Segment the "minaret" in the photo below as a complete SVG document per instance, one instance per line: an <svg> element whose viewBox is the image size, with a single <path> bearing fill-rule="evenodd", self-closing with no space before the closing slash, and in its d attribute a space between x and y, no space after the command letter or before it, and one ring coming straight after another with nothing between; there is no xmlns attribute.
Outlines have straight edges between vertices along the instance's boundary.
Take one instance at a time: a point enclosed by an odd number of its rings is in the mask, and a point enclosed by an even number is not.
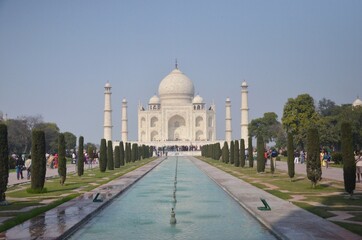
<svg viewBox="0 0 362 240"><path fill-rule="evenodd" d="M248 106L248 89L247 91L248 86L245 80L244 80L241 86L241 125L241 139L244 139L245 143L247 143L249 134L248 131L248 121L249 123L248 116L249 109Z"/></svg>
<svg viewBox="0 0 362 240"><path fill-rule="evenodd" d="M127 108L127 102L125 98L123 98L122 103L122 131L121 133L123 143L128 141L128 125Z"/></svg>
<svg viewBox="0 0 362 240"><path fill-rule="evenodd" d="M230 98L227 98L226 100L225 107L226 111L225 124L226 124L225 131L225 141L229 143L230 143L232 139L232 135L231 120L232 120L231 115L231 103Z"/></svg>
<svg viewBox="0 0 362 240"><path fill-rule="evenodd" d="M110 140L112 140L112 118L111 99L111 86L109 82L107 82L104 88L105 88L104 96L105 96L104 115L104 140L105 138L107 142Z"/></svg>

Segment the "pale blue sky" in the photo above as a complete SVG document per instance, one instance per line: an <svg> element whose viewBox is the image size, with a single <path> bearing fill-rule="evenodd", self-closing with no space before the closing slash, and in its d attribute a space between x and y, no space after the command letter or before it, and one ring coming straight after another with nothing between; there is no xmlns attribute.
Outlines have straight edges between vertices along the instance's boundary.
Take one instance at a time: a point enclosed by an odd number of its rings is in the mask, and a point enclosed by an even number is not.
<svg viewBox="0 0 362 240"><path fill-rule="evenodd" d="M113 140L121 139L121 103L123 96L128 100L129 136L130 140L137 140L137 107L139 100L145 105L153 94L157 92L159 83L174 67L174 60L178 59L179 67L194 83L196 92L202 96L208 105L215 101L217 113L217 139L223 139L225 135L225 99L230 96L232 103L233 138L240 138L240 85L245 78L249 85L249 97L250 119L261 117L264 112L276 112L281 119L283 107L288 98L307 92L317 101L324 97L341 104L353 102L357 95L362 95L362 1L311 0L307 1L241 1L180 0L148 1L72 0L64 1L0 0L0 111L12 118L22 115L43 115L44 121L57 123L62 132L69 131L85 137L85 142L98 143L103 136L104 85L108 81L112 84Z"/></svg>

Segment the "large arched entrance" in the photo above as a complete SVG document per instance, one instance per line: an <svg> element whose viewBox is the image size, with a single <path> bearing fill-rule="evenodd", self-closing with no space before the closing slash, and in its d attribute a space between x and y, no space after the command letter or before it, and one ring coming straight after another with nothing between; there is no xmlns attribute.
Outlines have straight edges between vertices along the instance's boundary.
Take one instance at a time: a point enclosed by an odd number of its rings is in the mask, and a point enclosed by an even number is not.
<svg viewBox="0 0 362 240"><path fill-rule="evenodd" d="M172 117L171 117L168 122L168 140L171 141L187 140L187 135L185 119L181 116L180 115L176 115Z"/></svg>

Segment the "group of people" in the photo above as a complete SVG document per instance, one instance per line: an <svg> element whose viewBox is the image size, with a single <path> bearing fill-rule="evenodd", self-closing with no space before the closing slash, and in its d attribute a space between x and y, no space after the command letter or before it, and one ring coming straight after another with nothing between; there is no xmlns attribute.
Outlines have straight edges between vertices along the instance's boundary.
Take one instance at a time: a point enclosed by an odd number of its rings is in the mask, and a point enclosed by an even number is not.
<svg viewBox="0 0 362 240"><path fill-rule="evenodd" d="M299 163L304 164L304 161L305 163L307 153L303 150L299 151L301 152L295 151L294 154L294 163Z"/></svg>
<svg viewBox="0 0 362 240"><path fill-rule="evenodd" d="M14 156L16 163L15 161L15 166L17 178L18 180L23 179L24 179L23 172L23 170L26 170L27 172L27 179L30 179L31 173L31 156L29 155L26 161L25 159L25 162L23 156Z"/></svg>
<svg viewBox="0 0 362 240"><path fill-rule="evenodd" d="M331 160L331 155L327 150L323 149L322 149L320 153L320 157L321 165L326 167L327 168L329 167L329 163Z"/></svg>

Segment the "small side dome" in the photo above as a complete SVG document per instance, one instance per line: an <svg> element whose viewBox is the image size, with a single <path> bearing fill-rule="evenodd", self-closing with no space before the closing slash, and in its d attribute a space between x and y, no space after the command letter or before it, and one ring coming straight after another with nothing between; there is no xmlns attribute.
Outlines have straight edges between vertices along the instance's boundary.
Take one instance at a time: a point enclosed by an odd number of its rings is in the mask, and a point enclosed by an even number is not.
<svg viewBox="0 0 362 240"><path fill-rule="evenodd" d="M149 103L150 104L160 104L160 100L158 96L156 95L154 95L154 96L150 98Z"/></svg>
<svg viewBox="0 0 362 240"><path fill-rule="evenodd" d="M203 98L200 96L198 95L194 97L192 101L193 104L203 104L204 102L203 103Z"/></svg>
<svg viewBox="0 0 362 240"><path fill-rule="evenodd" d="M352 104L353 107L362 106L362 102L359 98L358 96L357 98Z"/></svg>

